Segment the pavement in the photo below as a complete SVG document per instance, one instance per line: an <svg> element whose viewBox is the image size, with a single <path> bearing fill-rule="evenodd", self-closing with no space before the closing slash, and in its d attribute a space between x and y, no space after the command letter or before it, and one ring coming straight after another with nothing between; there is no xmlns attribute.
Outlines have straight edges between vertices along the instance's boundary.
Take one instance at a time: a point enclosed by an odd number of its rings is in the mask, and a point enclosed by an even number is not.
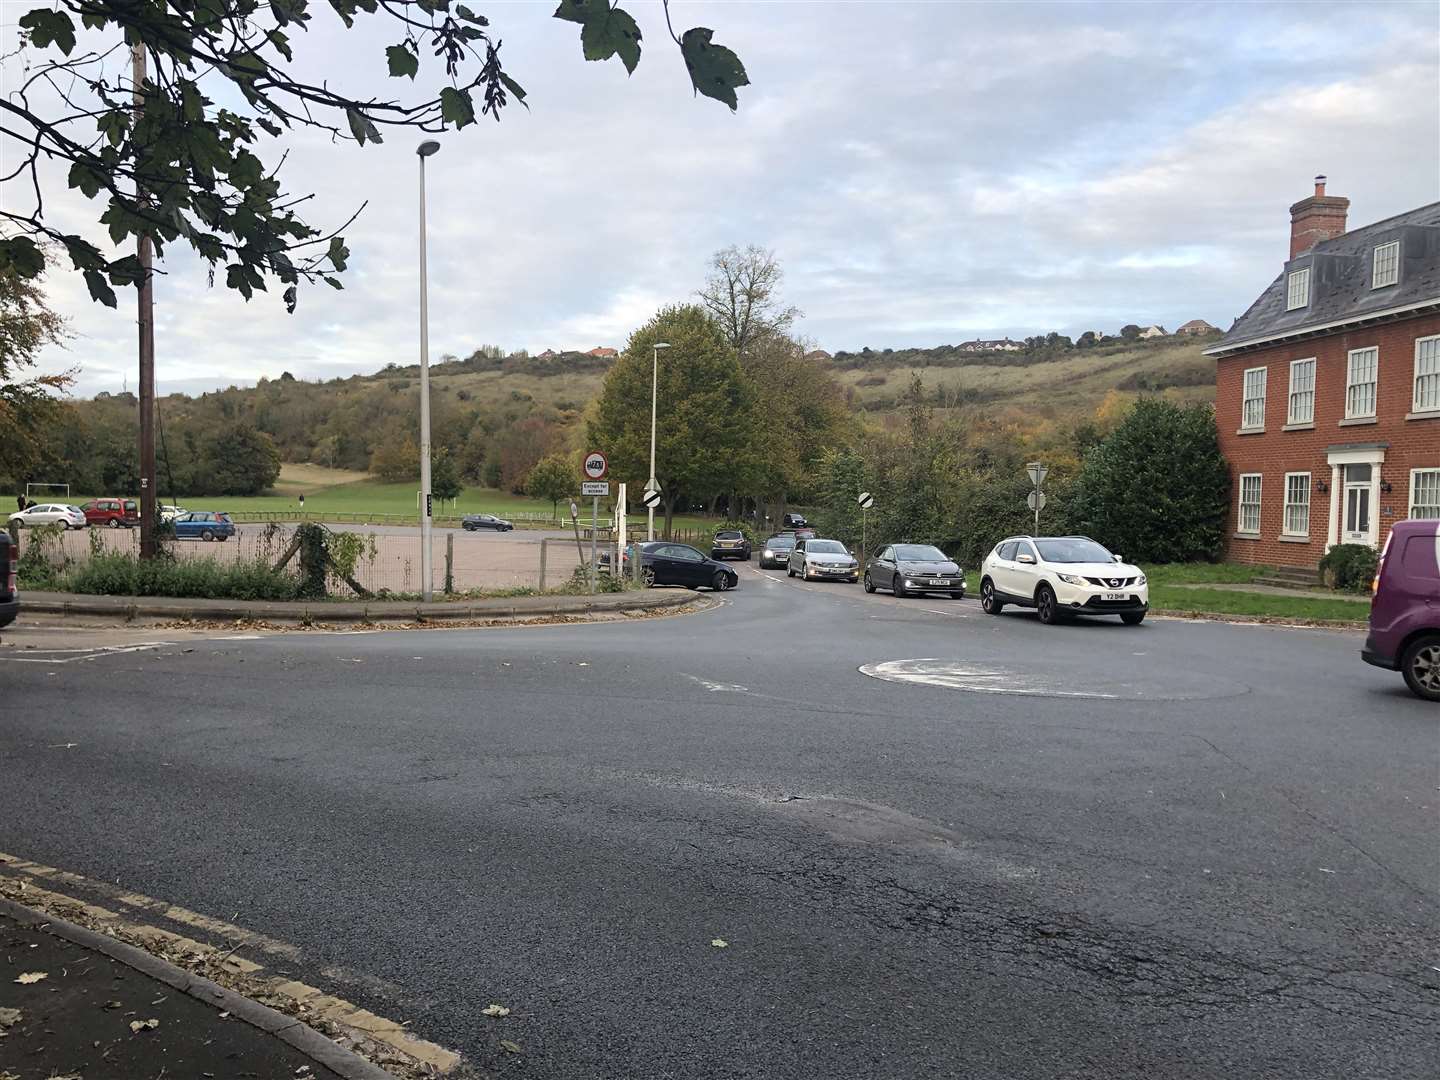
<svg viewBox="0 0 1440 1080"><path fill-rule="evenodd" d="M1432 1078L1440 1037L1440 851L1436 845L1440 716L1391 674L1362 664L1360 633L1156 619L1042 627L1028 611L987 618L973 601L865 595L857 586L797 582L750 568L713 609L681 618L472 630L169 637L62 663L0 661L0 820L8 853L65 871L45 886L168 924L236 926L266 943L236 953L398 1023L486 1075L543 1078L1147 1078Z"/></svg>

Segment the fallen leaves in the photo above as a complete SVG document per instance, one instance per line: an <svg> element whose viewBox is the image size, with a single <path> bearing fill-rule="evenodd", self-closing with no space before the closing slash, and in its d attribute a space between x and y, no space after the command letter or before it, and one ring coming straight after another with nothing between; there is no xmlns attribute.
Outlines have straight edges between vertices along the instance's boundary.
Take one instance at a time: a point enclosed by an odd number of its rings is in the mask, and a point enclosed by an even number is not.
<svg viewBox="0 0 1440 1080"><path fill-rule="evenodd" d="M502 1040L500 1043L501 1048L507 1052L516 1055L521 1055L523 1051L519 1044L509 1040Z"/></svg>
<svg viewBox="0 0 1440 1080"><path fill-rule="evenodd" d="M720 938L715 938L710 941L710 945L715 948L720 949L729 947L729 943L725 940Z"/></svg>
<svg viewBox="0 0 1440 1080"><path fill-rule="evenodd" d="M160 1021L155 1018L150 1018L142 1021L138 1020L129 1022L130 1029L134 1035L146 1030L152 1030L159 1027Z"/></svg>
<svg viewBox="0 0 1440 1080"><path fill-rule="evenodd" d="M509 1008L502 1005L492 1003L482 1010L482 1015L490 1017L504 1017L509 1015L511 1011Z"/></svg>
<svg viewBox="0 0 1440 1080"><path fill-rule="evenodd" d="M0 1007L0 1029L8 1028L18 1023L22 1017L22 1011L16 1008Z"/></svg>
<svg viewBox="0 0 1440 1080"><path fill-rule="evenodd" d="M48 977L48 972L39 971L22 973L13 981L18 984L28 985L40 982Z"/></svg>

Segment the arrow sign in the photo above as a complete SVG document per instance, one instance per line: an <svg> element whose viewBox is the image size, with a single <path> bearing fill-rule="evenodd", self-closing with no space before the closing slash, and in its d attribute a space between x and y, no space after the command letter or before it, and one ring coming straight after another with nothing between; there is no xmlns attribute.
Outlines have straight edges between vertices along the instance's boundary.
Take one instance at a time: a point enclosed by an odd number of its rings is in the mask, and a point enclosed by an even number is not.
<svg viewBox="0 0 1440 1080"><path fill-rule="evenodd" d="M1038 462L1027 463L1026 470L1028 475L1035 488L1039 489L1042 485L1045 478L1048 474L1048 467Z"/></svg>
<svg viewBox="0 0 1440 1080"><path fill-rule="evenodd" d="M661 501L661 495L659 491L652 488L645 491L642 496L642 501L645 506L649 508L653 508L659 505Z"/></svg>
<svg viewBox="0 0 1440 1080"><path fill-rule="evenodd" d="M1027 496L1027 506L1033 511L1037 512L1044 509L1047 503L1047 499L1044 493L1039 491L1032 491Z"/></svg>
<svg viewBox="0 0 1440 1080"><path fill-rule="evenodd" d="M857 499L858 505L863 509L868 509L873 507L875 501L873 495L868 492L861 492Z"/></svg>

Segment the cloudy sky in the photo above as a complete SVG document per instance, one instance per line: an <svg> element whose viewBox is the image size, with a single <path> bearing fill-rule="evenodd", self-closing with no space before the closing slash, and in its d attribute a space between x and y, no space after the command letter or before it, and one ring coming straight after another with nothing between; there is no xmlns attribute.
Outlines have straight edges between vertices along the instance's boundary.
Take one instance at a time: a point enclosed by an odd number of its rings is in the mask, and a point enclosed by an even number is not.
<svg viewBox="0 0 1440 1080"><path fill-rule="evenodd" d="M548 18L553 2L473 2L503 37L506 68L528 89L530 107L446 136L429 172L432 356L467 353L482 343L531 349L617 345L659 305L689 297L704 278L708 256L722 245L756 243L775 249L787 272L786 299L805 310L801 332L826 349L943 344L973 338L1204 319L1226 328L1278 270L1288 251L1288 204L1310 193L1313 174L1328 173L1331 193L1349 196L1355 226L1440 198L1440 4L1158 4L674 1L676 28L706 24L743 58L751 79L737 114L708 99L694 99L656 0L628 0L646 36L645 59L629 79L618 62L584 63L575 25ZM353 254L344 292L312 287L289 317L276 295L250 301L206 284L203 267L174 248L157 291L157 348L160 389L200 389L280 374L327 378L417 358L416 140L397 132L380 147L335 144L310 134L288 139L287 188L316 194L314 221L333 226L366 199L369 207L346 235ZM80 366L79 393L135 387L133 305L112 312L87 301L81 283L57 272L47 286L77 335L47 366ZM359 97L407 89L384 77L383 47L396 39L373 20L348 32L324 10L296 44L303 64ZM48 213L81 224L99 211L54 184ZM4 0L2 41L8 50L24 0Z"/></svg>

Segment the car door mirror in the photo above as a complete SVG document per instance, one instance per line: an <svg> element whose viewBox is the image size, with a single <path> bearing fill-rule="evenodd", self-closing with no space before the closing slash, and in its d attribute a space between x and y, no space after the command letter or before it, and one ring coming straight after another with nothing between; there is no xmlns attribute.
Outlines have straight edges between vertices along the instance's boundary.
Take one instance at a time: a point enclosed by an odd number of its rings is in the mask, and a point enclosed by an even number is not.
<svg viewBox="0 0 1440 1080"><path fill-rule="evenodd" d="M1116 554L1112 556L1112 561L1117 564L1123 563L1124 560L1122 555Z"/></svg>
<svg viewBox="0 0 1440 1080"><path fill-rule="evenodd" d="M1023 552L1017 555L1015 561L1020 564L1024 564L1031 565L1035 564L1036 560L1034 556Z"/></svg>

